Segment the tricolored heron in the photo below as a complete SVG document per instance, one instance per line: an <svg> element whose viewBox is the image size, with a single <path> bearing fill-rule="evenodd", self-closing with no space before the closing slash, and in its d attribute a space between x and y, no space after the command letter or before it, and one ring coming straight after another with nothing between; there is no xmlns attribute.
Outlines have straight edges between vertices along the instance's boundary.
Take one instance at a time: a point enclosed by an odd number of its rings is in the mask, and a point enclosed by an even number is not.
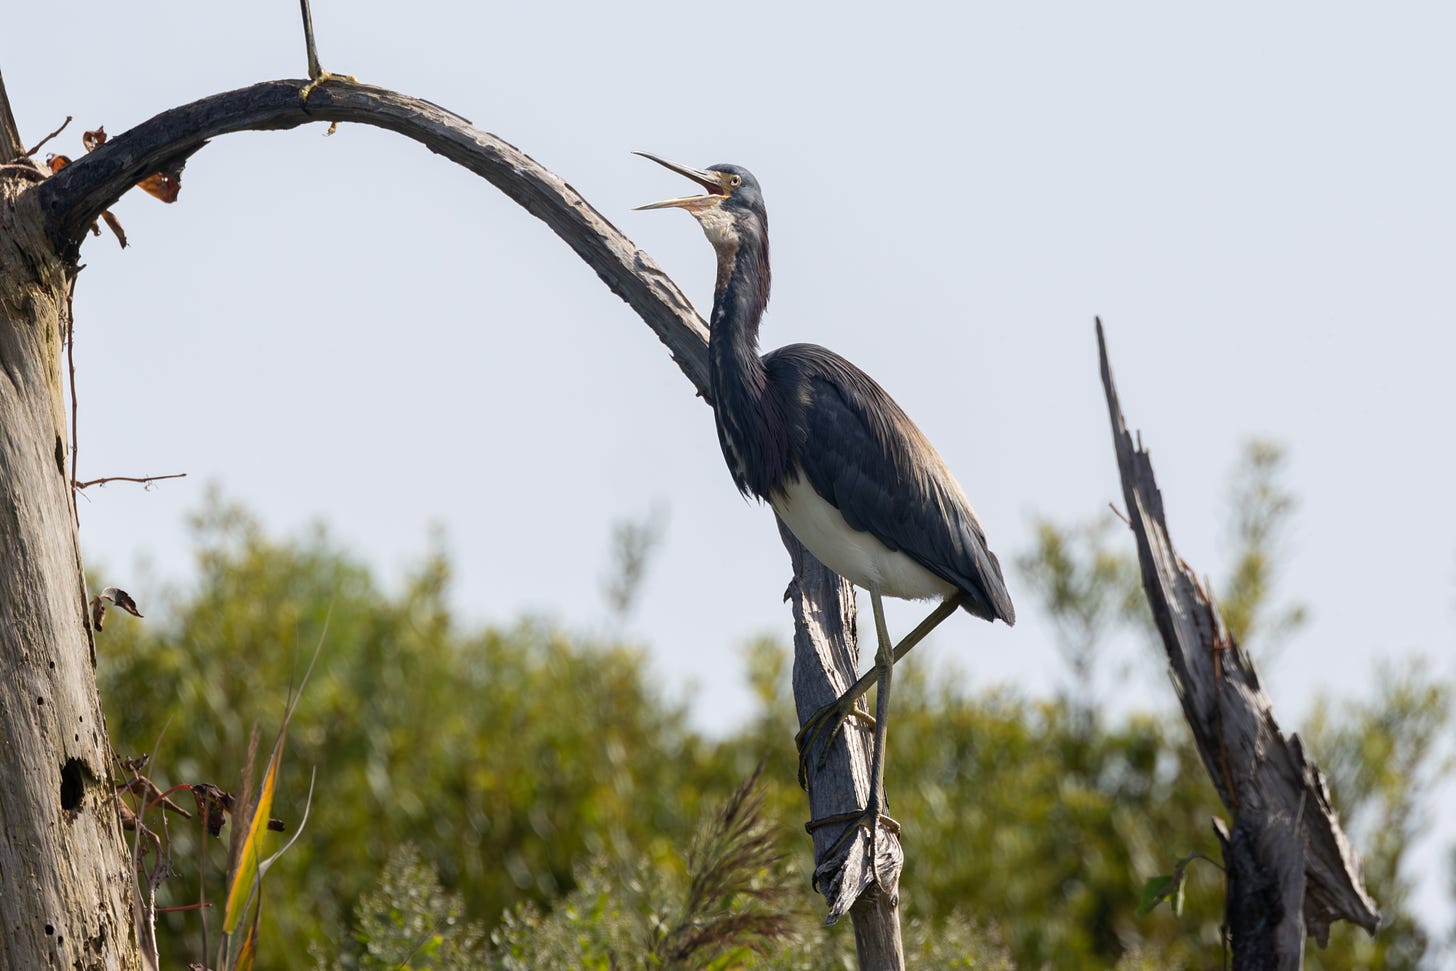
<svg viewBox="0 0 1456 971"><path fill-rule="evenodd" d="M1014 624L1014 610L997 558L988 548L980 520L954 477L924 434L877 383L849 361L816 344L791 344L760 357L757 336L770 293L770 269L766 211L757 180L743 167L721 163L702 171L638 152L699 184L707 193L650 204L640 209L684 208L698 220L718 257L709 346L710 390L721 448L739 491L767 501L800 542L825 565L870 594L878 641L875 668L839 699L812 715L799 734L801 783L812 743L829 726L825 749L870 684L878 683L870 796L862 818L873 842L875 825L887 818L882 773L892 664L958 607L980 618ZM912 599L941 598L942 604L897 647L892 648L884 619L882 596ZM861 818L856 812L834 820Z"/></svg>

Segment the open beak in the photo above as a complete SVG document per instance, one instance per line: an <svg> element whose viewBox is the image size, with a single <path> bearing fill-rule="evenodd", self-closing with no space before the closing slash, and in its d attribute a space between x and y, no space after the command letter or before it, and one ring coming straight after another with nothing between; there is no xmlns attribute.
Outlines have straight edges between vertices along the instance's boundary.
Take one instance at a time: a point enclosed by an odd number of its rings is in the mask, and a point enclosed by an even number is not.
<svg viewBox="0 0 1456 971"><path fill-rule="evenodd" d="M675 163L645 152L634 152L638 155L653 161L692 180L704 188L707 194L675 198L637 207L638 210L650 210L674 207L687 209L691 212L700 212L719 205L729 197L724 176L720 173L697 169Z"/></svg>

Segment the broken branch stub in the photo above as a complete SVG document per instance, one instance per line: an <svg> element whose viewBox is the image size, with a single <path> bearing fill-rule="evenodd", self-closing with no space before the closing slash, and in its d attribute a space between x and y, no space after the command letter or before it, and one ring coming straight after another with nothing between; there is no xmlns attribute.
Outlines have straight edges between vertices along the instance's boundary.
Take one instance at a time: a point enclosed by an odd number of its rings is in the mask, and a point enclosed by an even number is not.
<svg viewBox="0 0 1456 971"><path fill-rule="evenodd" d="M1209 776L1234 821L1232 837L1223 839L1226 856L1239 878L1230 880L1228 913L1235 941L1280 941L1285 950L1308 934L1324 947L1332 921L1349 920L1374 935L1380 916L1364 887L1359 862L1332 808L1324 775L1306 758L1298 735L1283 735L1249 656L1230 637L1217 608L1200 585L1192 569L1177 556L1167 530L1162 499L1147 452L1128 433L1110 370L1101 320L1096 321L1100 366L1127 510L1136 539L1144 588L1169 660L1171 678ZM1259 901L1290 900L1290 882L1302 882L1302 908L1284 907L1283 921L1302 921L1301 933L1292 936L1289 927L1238 927L1240 915L1266 919L1270 910Z"/></svg>

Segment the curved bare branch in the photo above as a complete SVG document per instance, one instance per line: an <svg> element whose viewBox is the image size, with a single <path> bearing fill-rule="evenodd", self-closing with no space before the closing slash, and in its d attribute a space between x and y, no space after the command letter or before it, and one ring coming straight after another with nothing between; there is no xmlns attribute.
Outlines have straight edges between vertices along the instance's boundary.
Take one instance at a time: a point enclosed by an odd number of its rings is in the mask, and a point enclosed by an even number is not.
<svg viewBox="0 0 1456 971"><path fill-rule="evenodd" d="M60 252L74 256L88 227L126 191L152 172L193 154L215 136L241 131L289 129L316 122L352 122L388 129L412 139L482 177L548 225L653 329L701 395L707 396L706 327L689 302L665 273L564 181L507 142L472 127L465 119L429 102L377 87L332 81L315 88L305 104L298 94L309 82L281 79L207 97L162 113L105 143L36 188L47 231Z"/></svg>

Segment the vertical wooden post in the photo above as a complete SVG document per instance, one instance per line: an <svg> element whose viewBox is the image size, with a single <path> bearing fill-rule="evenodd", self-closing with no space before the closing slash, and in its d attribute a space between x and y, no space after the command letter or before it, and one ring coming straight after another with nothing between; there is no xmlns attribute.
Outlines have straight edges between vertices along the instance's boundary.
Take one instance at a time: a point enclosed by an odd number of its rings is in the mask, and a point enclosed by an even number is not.
<svg viewBox="0 0 1456 971"><path fill-rule="evenodd" d="M880 826L874 861L869 860L868 836L861 828L835 849L844 830L855 823L829 825L812 830L815 859L814 884L830 904L826 923L835 923L847 912L853 923L861 971L902 971L904 964L898 908L898 881L903 865L903 850L897 835ZM823 706L836 700L857 681L857 616L853 586L819 563L780 522L778 527L795 571L790 593L795 621L793 686L800 725ZM857 812L866 805L870 788L871 734L860 721L851 718L831 747L821 770L815 757L809 763L809 804L812 818Z"/></svg>

